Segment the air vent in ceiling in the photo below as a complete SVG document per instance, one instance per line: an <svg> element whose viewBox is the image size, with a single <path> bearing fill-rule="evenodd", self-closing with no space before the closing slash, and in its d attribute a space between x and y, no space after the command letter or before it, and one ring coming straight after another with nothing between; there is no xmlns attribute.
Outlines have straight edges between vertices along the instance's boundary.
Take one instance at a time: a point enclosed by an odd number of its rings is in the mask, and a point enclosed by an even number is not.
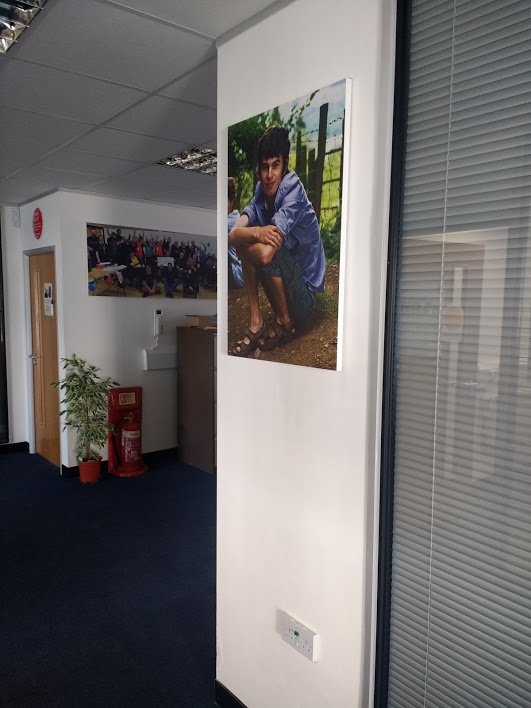
<svg viewBox="0 0 531 708"><path fill-rule="evenodd" d="M28 26L35 16L45 4L47 0L0 0L0 54L5 54L8 50L19 38L22 33Z"/></svg>
<svg viewBox="0 0 531 708"><path fill-rule="evenodd" d="M204 174L215 175L217 170L217 153L214 149L197 147L161 160L158 164L193 171L200 172Z"/></svg>

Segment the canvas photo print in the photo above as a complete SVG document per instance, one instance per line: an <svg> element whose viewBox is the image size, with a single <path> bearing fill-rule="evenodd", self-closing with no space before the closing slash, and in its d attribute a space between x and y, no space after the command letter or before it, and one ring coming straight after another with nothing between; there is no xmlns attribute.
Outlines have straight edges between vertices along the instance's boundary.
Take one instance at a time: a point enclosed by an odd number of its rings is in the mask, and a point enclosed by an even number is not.
<svg viewBox="0 0 531 708"><path fill-rule="evenodd" d="M235 124L228 128L228 168L227 203L228 225L228 353L234 357L251 358L328 369L340 369L342 290L341 259L345 228L343 197L345 182L346 147L349 122L349 81L345 79Z"/></svg>
<svg viewBox="0 0 531 708"><path fill-rule="evenodd" d="M217 288L217 255L215 239L180 233L88 223L86 227L88 276L88 291L91 296L113 296L167 298L202 298L215 299Z"/></svg>

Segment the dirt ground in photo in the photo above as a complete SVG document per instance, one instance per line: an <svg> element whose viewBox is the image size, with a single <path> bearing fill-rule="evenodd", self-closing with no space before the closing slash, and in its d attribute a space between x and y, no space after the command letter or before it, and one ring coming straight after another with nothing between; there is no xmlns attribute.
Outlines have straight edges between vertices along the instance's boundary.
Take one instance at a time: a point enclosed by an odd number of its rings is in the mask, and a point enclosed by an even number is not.
<svg viewBox="0 0 531 708"><path fill-rule="evenodd" d="M268 361L336 370L337 353L337 308L339 289L339 262L328 262L327 269L325 292L317 296L315 309L308 327L302 331L291 341L268 352L257 349L252 356L257 359ZM229 341L229 354L242 338L248 326L248 309L246 296L241 288L229 291L228 303ZM264 293L260 290L260 303L266 319L272 319L271 309Z"/></svg>

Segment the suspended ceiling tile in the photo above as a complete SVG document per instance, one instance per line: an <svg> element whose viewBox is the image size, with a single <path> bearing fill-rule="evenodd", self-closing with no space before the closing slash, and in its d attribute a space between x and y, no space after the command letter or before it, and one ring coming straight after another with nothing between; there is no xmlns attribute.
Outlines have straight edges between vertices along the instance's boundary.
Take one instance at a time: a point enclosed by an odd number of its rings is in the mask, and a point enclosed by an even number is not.
<svg viewBox="0 0 531 708"><path fill-rule="evenodd" d="M145 96L144 92L77 75L72 73L18 60L15 60L0 68L0 105L92 123L101 123Z"/></svg>
<svg viewBox="0 0 531 708"><path fill-rule="evenodd" d="M120 129L160 138L182 142L192 145L211 139L216 133L216 111L199 107L159 96L154 96L143 101L109 122L108 126Z"/></svg>
<svg viewBox="0 0 531 708"><path fill-rule="evenodd" d="M30 157L25 160L21 160L20 156L12 152L12 155L7 155L3 145L3 141L0 137L0 144L2 144L2 155L0 161L0 179L1 179L10 175L23 167L30 165L32 161Z"/></svg>
<svg viewBox="0 0 531 708"><path fill-rule="evenodd" d="M129 184L139 180L155 188L159 188L175 190L184 190L198 188L206 188L216 184L216 176L206 175L195 172L157 165L150 165L142 167L133 173L126 174L115 179L115 182L123 184Z"/></svg>
<svg viewBox="0 0 531 708"><path fill-rule="evenodd" d="M21 43L15 56L51 66L65 69L148 91L154 91L204 60L214 50L212 41L153 20L95 0L85 0L81 2L58 2L45 7L39 24ZM57 36L57 27L61 27L60 37Z"/></svg>
<svg viewBox="0 0 531 708"><path fill-rule="evenodd" d="M21 171L14 177L0 180L0 203L19 204L43 194L52 192L62 187L77 189L86 188L95 181L94 176L63 172L32 166Z"/></svg>
<svg viewBox="0 0 531 708"><path fill-rule="evenodd" d="M276 0L215 0L181 0L177 2L173 0L116 0L120 5L138 10L154 16L200 32L212 37L217 37L272 5L277 5Z"/></svg>
<svg viewBox="0 0 531 708"><path fill-rule="evenodd" d="M73 138L80 135L88 130L90 126L77 122L52 116L43 116L20 110L0 107L0 153L3 161L19 160L21 164L35 161L43 157L50 151L59 147Z"/></svg>
<svg viewBox="0 0 531 708"><path fill-rule="evenodd" d="M176 191L168 188L164 189L156 188L142 181L130 182L123 184L114 180L108 180L91 186L88 191L92 193L112 197L117 197L171 204L184 204L188 203L184 199L185 190Z"/></svg>
<svg viewBox="0 0 531 708"><path fill-rule="evenodd" d="M133 198L178 204L185 204L198 201L197 193L204 193L206 202L215 208L216 183L215 177L155 165L144 167L134 172L114 178L99 182L90 188L91 192L117 196L127 196Z"/></svg>
<svg viewBox="0 0 531 708"><path fill-rule="evenodd" d="M24 177L28 171L36 175L36 178L42 181L46 180L54 189L64 188L77 189L82 189L87 187L101 178L96 176L63 170L55 170L43 168L39 166L32 166L32 167L20 173L20 177Z"/></svg>
<svg viewBox="0 0 531 708"><path fill-rule="evenodd" d="M18 177L2 180L0 180L0 204L20 204L33 198L51 191L54 189L48 180L29 174L22 177Z"/></svg>
<svg viewBox="0 0 531 708"><path fill-rule="evenodd" d="M39 166L54 170L80 173L102 177L107 177L119 175L138 168L140 166L138 162L118 159L106 156L83 153L65 149L57 152L45 158L37 164Z"/></svg>
<svg viewBox="0 0 531 708"><path fill-rule="evenodd" d="M190 102L216 109L217 105L217 62L214 60L208 62L167 87L160 92L161 95L176 99L181 99Z"/></svg>
<svg viewBox="0 0 531 708"><path fill-rule="evenodd" d="M104 180L91 186L89 192L95 194L110 197L116 197L127 198L135 200L163 201L153 197L146 196L143 184L139 182L135 184L122 184L114 179Z"/></svg>
<svg viewBox="0 0 531 708"><path fill-rule="evenodd" d="M209 149L217 150L217 139L213 139L215 140L211 140L204 142L206 143L201 143L200 147L211 148Z"/></svg>
<svg viewBox="0 0 531 708"><path fill-rule="evenodd" d="M202 208L213 209L217 209L217 196L216 189L211 186L200 189L188 190L182 194L182 199L181 203L190 206Z"/></svg>
<svg viewBox="0 0 531 708"><path fill-rule="evenodd" d="M152 164L163 158L182 151L187 147L186 143L149 137L129 132L121 131L110 128L98 128L70 144L69 150L91 153L140 162Z"/></svg>

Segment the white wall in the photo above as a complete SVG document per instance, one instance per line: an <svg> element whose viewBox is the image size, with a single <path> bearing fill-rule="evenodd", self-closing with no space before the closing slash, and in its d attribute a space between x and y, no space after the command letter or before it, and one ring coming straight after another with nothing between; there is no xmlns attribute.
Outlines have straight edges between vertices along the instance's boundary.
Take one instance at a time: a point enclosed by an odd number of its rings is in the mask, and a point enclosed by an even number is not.
<svg viewBox="0 0 531 708"><path fill-rule="evenodd" d="M32 450L33 438L33 429L30 391L32 386L31 373L31 363L27 355L31 353L29 290L27 260L24 256L24 250L47 249L56 248L56 260L61 254L60 241L58 194L35 201L31 208L25 207L19 210L15 208L2 207L2 245L6 322L6 348L8 388L9 443L29 442ZM40 241L36 240L33 234L32 218L35 207L40 207L44 215L44 231ZM20 226L14 225L18 218Z"/></svg>
<svg viewBox="0 0 531 708"><path fill-rule="evenodd" d="M19 219L17 208L1 208L2 246L6 340L6 348L9 443L28 442L26 379L27 373L26 354L25 309L23 260L20 243L21 237L21 229L13 224Z"/></svg>
<svg viewBox="0 0 531 708"><path fill-rule="evenodd" d="M155 341L152 335L154 306L162 307L166 334L160 338L159 347L175 349L175 327L183 324L187 313L211 314L216 311L216 300L149 299L110 297L89 297L87 288L86 223L91 222L171 231L216 237L215 211L99 197L90 195L61 192L22 207L20 234L9 233L9 257L21 270L24 250L55 246L56 259L58 343L60 357L76 353L102 368L104 373L116 379L122 386L137 385L143 386L143 451L147 452L174 447L177 443L176 396L176 370L143 371L142 350L153 346ZM61 442L62 463L68 466L75 465L72 433L64 433ZM7 288L7 300L20 310L18 303L25 300L22 284L16 281ZM43 213L44 231L38 243L32 233L32 214L37 205ZM21 371L14 371L12 385L16 391L25 391L26 383ZM26 414L24 429L19 432L20 439L27 440L31 437L31 416ZM20 324L8 314L9 338ZM22 347L16 335L9 349ZM29 344L24 344L29 354Z"/></svg>
<svg viewBox="0 0 531 708"><path fill-rule="evenodd" d="M225 200L227 126L346 76L353 81L347 248L344 252L346 280L343 369L341 373L228 357L226 307L219 307L218 416L218 516L217 679L250 708L339 708L368 707L371 703L373 674L377 505L384 306L392 104L395 3L387 0L299 0L221 47L218 68L218 204ZM277 607L290 612L321 635L321 657L315 665L290 648L274 630ZM218 210L218 233L226 233L223 209ZM227 300L224 280L220 280L220 302ZM220 243L220 273L226 258Z"/></svg>

